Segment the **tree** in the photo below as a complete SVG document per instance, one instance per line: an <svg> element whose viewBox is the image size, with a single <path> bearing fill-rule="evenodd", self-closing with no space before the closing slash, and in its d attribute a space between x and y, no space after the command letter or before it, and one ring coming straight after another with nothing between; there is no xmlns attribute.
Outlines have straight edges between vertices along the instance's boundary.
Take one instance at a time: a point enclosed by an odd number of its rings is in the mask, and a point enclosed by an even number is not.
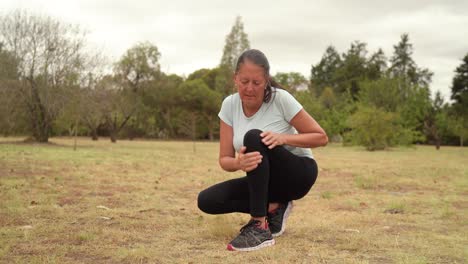
<svg viewBox="0 0 468 264"><path fill-rule="evenodd" d="M62 23L50 17L33 15L20 11L16 11L10 14L0 18L0 39L4 44L5 49L9 51L15 59L18 65L17 69L20 82L17 90L22 99L21 107L25 107L28 116L32 137L39 142L47 142L51 133L53 124L61 110L65 107L63 100L63 94L69 87L76 85L86 60L88 58L84 52L84 33L76 26Z"/></svg>
<svg viewBox="0 0 468 264"><path fill-rule="evenodd" d="M451 92L451 97L454 101L453 106L452 104L453 111L452 111L455 117L457 117L452 120L451 125L452 130L460 139L460 145L463 146L464 138L468 137L468 52L462 60L462 63L457 67L455 71L455 75L452 81Z"/></svg>
<svg viewBox="0 0 468 264"><path fill-rule="evenodd" d="M451 99L455 100L454 105L457 109L459 114L461 114L465 116L468 115L468 52L462 60L462 64L457 67L455 71L455 75L452 81L451 92Z"/></svg>
<svg viewBox="0 0 468 264"><path fill-rule="evenodd" d="M241 16L237 16L234 24L229 34L226 36L224 49L223 50L223 54L221 60L220 65L232 70L232 72L235 68L237 60L241 53L250 48L250 45L247 34L244 31L244 27Z"/></svg>
<svg viewBox="0 0 468 264"><path fill-rule="evenodd" d="M367 75L366 77L371 80L376 80L381 78L384 77L385 73L387 70L387 59L382 49L380 47L379 50L371 55L368 61L367 62Z"/></svg>
<svg viewBox="0 0 468 264"><path fill-rule="evenodd" d="M333 88L336 92L337 86L336 77L336 73L342 62L341 58L339 54L333 46L328 46L326 50L319 63L315 65L312 65L311 74L311 80L310 86L316 95L320 95L323 89L328 86Z"/></svg>
<svg viewBox="0 0 468 264"><path fill-rule="evenodd" d="M404 99L408 94L408 90L413 86L417 85L423 87L428 87L431 81L433 73L427 69L424 68L420 69L415 62L412 57L413 51L413 47L409 40L409 34L402 34L400 42L396 45L394 45L394 54L390 59L391 65L389 69L392 77L399 78L400 82L400 86L401 94Z"/></svg>
<svg viewBox="0 0 468 264"><path fill-rule="evenodd" d="M220 62L220 66L222 75L222 77L217 79L222 84L226 85L227 93L223 94L225 97L230 91L234 91L234 86L232 80L232 75L235 69L238 57L246 50L250 49L250 43L247 35L244 31L244 26L242 21L241 16L237 16L234 24L231 29L230 33L226 36L225 41L225 45L223 49L223 54Z"/></svg>
<svg viewBox="0 0 468 264"><path fill-rule="evenodd" d="M125 53L116 64L114 68L115 74L124 80L130 87L135 92L139 89L143 82L153 80L158 78L160 74L160 67L159 60L161 55L156 46L148 42L141 42L143 43L138 43L126 51Z"/></svg>
<svg viewBox="0 0 468 264"><path fill-rule="evenodd" d="M179 101L187 114L186 118L188 122L184 122L189 126L183 125L183 134L190 135L193 141L197 138L197 125L202 117L209 118L215 116L215 114L219 109L219 105L221 101L221 97L217 92L212 90L200 79L195 80L186 81L177 88ZM213 131L210 131L211 138ZM213 117L212 119L208 121L213 121Z"/></svg>
<svg viewBox="0 0 468 264"><path fill-rule="evenodd" d="M368 80L360 82L361 89L359 92L358 97L358 101L366 105L377 107L389 112L397 112L402 103L399 93L398 80L393 78L388 78L384 77L376 80Z"/></svg>
<svg viewBox="0 0 468 264"><path fill-rule="evenodd" d="M278 73L274 75L274 79L279 83L287 90L291 93L294 93L299 90L303 90L307 88L308 82L307 80L301 73L297 72L288 72L290 73L282 72L278 72Z"/></svg>
<svg viewBox="0 0 468 264"><path fill-rule="evenodd" d="M17 106L20 102L20 94L18 94L19 81L18 70L18 64L12 53L3 49L3 44L0 42L0 66L1 64L0 73L0 133L7 136L16 132L20 132L21 128L26 124L20 120L24 120L24 109Z"/></svg>
<svg viewBox="0 0 468 264"><path fill-rule="evenodd" d="M367 54L366 43L356 41L351 44L350 48L346 53L342 55L343 60L341 66L337 69L335 77L338 83L334 91L338 94L341 94L345 92L349 92L353 99L356 99L357 95L359 91L359 82L366 78L366 63L367 61L366 56Z"/></svg>
<svg viewBox="0 0 468 264"><path fill-rule="evenodd" d="M424 125L425 131L429 138L433 140L437 150L439 150L441 145L442 133L443 128L444 124L443 124L446 120L443 115L443 111L444 101L441 95L440 91L437 91L434 99L426 117L425 116Z"/></svg>
<svg viewBox="0 0 468 264"><path fill-rule="evenodd" d="M143 107L142 97L143 87L149 83L158 79L161 75L159 62L160 54L156 46L148 42L143 43L139 43L128 49L118 62L114 65L114 76L104 81L103 85L106 86L112 101L108 108L109 111L105 114L105 118L110 134L111 142L115 143L119 132L130 122L134 130L136 124L135 117L139 114Z"/></svg>
<svg viewBox="0 0 468 264"><path fill-rule="evenodd" d="M81 90L82 96L82 107L80 108L81 112L80 118L82 123L87 127L92 140L98 140L98 131L99 127L105 124L105 117L108 110L105 108L108 103L103 103L108 100L108 92L102 87L98 87L97 84L101 82L97 79L96 87L92 88L91 87L87 87Z"/></svg>
<svg viewBox="0 0 468 264"><path fill-rule="evenodd" d="M325 109L331 109L336 103L336 97L331 87L326 87L323 91L319 98L319 100L322 104Z"/></svg>
<svg viewBox="0 0 468 264"><path fill-rule="evenodd" d="M397 113L388 112L372 106L361 105L358 109L348 120L348 126L353 129L347 134L348 140L353 143L365 146L367 150L371 151L378 150L382 150L395 145L405 143L412 143L410 142L404 142L404 140L408 131L400 125L399 117Z"/></svg>
<svg viewBox="0 0 468 264"><path fill-rule="evenodd" d="M181 105L177 88L185 81L179 75L172 74L170 75L162 74L161 78L155 81L151 84L144 88L148 90L146 91L144 99L144 105L152 109L154 116L154 122L158 124L158 131L155 131L158 137L166 138L176 136L177 119L178 109Z"/></svg>

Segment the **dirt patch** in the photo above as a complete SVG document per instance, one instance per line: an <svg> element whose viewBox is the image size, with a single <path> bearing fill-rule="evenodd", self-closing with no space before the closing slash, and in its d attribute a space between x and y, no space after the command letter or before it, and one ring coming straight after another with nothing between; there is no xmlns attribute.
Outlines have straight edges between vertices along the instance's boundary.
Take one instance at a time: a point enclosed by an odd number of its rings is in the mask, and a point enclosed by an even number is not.
<svg viewBox="0 0 468 264"><path fill-rule="evenodd" d="M464 210L468 209L468 201L454 201L456 202L452 202L452 206L456 208L457 209Z"/></svg>
<svg viewBox="0 0 468 264"><path fill-rule="evenodd" d="M363 209L355 207L351 205L336 204L332 204L330 207L331 210L336 211L342 211L355 212L359 212Z"/></svg>

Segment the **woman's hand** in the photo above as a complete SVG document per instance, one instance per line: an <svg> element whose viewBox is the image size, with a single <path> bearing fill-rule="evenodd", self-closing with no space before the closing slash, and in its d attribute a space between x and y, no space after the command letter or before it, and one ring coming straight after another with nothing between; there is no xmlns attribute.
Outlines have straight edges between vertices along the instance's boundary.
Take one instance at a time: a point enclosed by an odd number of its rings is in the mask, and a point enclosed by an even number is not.
<svg viewBox="0 0 468 264"><path fill-rule="evenodd" d="M263 138L262 141L269 149L273 149L274 147L283 145L286 143L285 140L285 135L283 134L279 134L268 131L262 133L259 135Z"/></svg>
<svg viewBox="0 0 468 264"><path fill-rule="evenodd" d="M243 146L239 151L237 158L237 160L240 166L240 169L244 171L245 172L249 172L253 170L258 167L258 164L260 164L262 160L262 155L258 152L253 152L245 153L247 147Z"/></svg>

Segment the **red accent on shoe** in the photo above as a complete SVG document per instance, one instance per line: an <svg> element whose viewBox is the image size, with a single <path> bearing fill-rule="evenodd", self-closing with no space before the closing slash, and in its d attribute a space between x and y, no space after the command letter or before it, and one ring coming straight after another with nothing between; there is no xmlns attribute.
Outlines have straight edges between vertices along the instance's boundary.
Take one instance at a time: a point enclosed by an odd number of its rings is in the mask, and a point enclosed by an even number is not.
<svg viewBox="0 0 468 264"><path fill-rule="evenodd" d="M279 208L279 205L278 207L268 212L268 214L275 214Z"/></svg>
<svg viewBox="0 0 468 264"><path fill-rule="evenodd" d="M235 251L235 249L231 246L233 245L229 244L227 246L227 250L231 251Z"/></svg>
<svg viewBox="0 0 468 264"><path fill-rule="evenodd" d="M259 228L266 230L269 228L268 222L267 221L263 222L265 223L263 226L261 222L259 222L255 225Z"/></svg>

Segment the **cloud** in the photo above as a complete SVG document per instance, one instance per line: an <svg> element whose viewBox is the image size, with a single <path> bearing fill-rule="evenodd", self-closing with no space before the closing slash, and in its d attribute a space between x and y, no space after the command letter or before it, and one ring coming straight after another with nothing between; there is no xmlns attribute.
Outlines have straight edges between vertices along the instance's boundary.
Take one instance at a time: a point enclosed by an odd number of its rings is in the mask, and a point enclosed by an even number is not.
<svg viewBox="0 0 468 264"><path fill-rule="evenodd" d="M241 15L252 46L263 50L271 60L272 71L297 71L309 77L311 65L319 61L328 45L334 45L340 53L346 52L353 41L359 40L368 44L369 54L382 47L388 59L393 54L393 45L398 43L401 34L408 33L414 48L414 58L419 66L428 68L434 72L432 90L442 90L444 95L448 95L453 71L468 50L464 36L468 36L468 1L448 1L438 0L416 1L397 0L389 1L309 1L305 0L271 1L251 1L247 0L229 1L204 0L196 1L170 0L140 0L136 1L116 0L77 0L73 1L45 0L7 0L0 2L0 10L11 10L17 8L22 8L56 17L66 22L77 24L90 31L89 41L115 61L130 47L139 41L149 41L156 45L162 54L161 61L163 70L186 75L198 69L215 67L221 58L225 37L229 32L237 15Z"/></svg>

